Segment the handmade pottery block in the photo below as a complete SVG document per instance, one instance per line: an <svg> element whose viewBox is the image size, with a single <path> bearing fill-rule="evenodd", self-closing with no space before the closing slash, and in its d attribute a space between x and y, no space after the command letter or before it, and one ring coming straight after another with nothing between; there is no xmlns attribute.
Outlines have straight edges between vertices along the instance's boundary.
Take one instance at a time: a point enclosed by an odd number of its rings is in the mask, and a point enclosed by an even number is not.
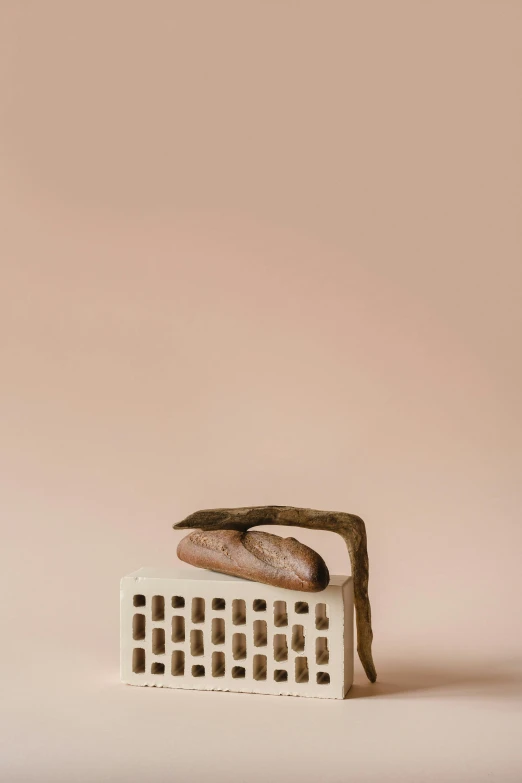
<svg viewBox="0 0 522 783"><path fill-rule="evenodd" d="M329 586L321 592L307 593L270 586L209 571L197 570L143 568L121 579L121 680L127 684L188 689L230 691L343 699L353 682L353 584L351 576L331 576Z"/></svg>

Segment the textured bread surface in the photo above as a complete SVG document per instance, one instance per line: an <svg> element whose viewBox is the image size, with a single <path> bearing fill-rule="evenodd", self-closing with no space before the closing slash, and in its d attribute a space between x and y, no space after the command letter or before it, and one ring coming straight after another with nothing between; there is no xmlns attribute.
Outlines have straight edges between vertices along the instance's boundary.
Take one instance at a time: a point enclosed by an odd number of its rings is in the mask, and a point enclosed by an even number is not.
<svg viewBox="0 0 522 783"><path fill-rule="evenodd" d="M179 558L192 565L213 570L218 572L284 588L309 592L317 592L327 588L329 581L329 573L323 558L313 550L291 537L286 538L263 532L247 532L232 530L219 530L217 531L195 531L180 541L177 552Z"/></svg>

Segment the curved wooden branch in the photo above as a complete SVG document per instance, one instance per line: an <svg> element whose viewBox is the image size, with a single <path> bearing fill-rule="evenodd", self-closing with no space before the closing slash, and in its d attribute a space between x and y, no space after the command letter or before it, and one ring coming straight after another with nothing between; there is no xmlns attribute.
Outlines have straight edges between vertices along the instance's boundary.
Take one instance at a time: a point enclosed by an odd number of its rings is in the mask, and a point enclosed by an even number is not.
<svg viewBox="0 0 522 783"><path fill-rule="evenodd" d="M348 513L316 510L286 506L260 506L258 507L230 508L197 511L179 523L174 525L174 529L191 529L214 530L228 529L245 531L258 525L285 525L320 530L325 530L337 533L344 539L350 556L354 589L357 631L357 648L360 659L369 680L374 683L377 677L371 650L373 635L371 624L371 610L368 593L369 567L365 524L360 517Z"/></svg>

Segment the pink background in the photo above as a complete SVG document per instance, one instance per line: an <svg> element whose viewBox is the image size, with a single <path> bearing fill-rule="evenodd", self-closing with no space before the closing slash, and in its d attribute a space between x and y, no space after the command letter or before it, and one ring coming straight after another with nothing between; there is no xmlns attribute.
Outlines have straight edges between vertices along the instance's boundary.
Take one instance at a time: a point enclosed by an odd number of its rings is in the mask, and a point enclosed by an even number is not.
<svg viewBox="0 0 522 783"><path fill-rule="evenodd" d="M522 3L503 0L340 2L24 2L0 1L0 506L3 564L0 727L0 775L6 783L114 781L259 781L279 775L287 781L519 781L522 776L521 588L522 202ZM361 514L368 528L378 685L370 686L357 663L355 687L344 703L138 689L118 684L118 580L141 565L172 565L179 537L170 526L197 508L271 503L338 509ZM334 574L349 568L342 540L332 534L284 529L322 552Z"/></svg>

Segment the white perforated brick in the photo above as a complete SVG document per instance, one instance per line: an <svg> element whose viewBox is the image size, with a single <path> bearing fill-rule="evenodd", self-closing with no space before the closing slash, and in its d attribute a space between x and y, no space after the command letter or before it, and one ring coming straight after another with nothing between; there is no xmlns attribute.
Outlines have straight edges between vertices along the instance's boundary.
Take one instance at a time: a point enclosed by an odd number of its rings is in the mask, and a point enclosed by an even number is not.
<svg viewBox="0 0 522 783"><path fill-rule="evenodd" d="M127 684L203 690L216 690L343 699L353 681L353 585L351 577L332 576L328 587L320 593L306 593L273 587L204 570L142 568L121 580L121 680Z"/></svg>

